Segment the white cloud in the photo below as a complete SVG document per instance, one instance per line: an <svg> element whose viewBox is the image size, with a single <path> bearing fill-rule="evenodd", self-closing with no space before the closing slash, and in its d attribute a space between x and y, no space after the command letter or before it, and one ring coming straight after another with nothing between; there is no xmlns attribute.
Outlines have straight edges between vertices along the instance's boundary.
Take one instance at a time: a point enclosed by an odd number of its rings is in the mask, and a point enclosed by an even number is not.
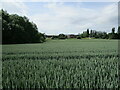
<svg viewBox="0 0 120 90"><path fill-rule="evenodd" d="M120 0L0 0L3 2L16 2L14 1L19 2L118 2Z"/></svg>
<svg viewBox="0 0 120 90"><path fill-rule="evenodd" d="M99 11L101 12L97 14L99 14L95 20L94 19L94 23L96 23L96 27L97 27L102 30L105 31L110 32L110 31L112 27L116 27L117 29L118 23L118 5L117 4L113 4L108 6L104 8L102 9L104 10Z"/></svg>
<svg viewBox="0 0 120 90"><path fill-rule="evenodd" d="M72 33L76 33L74 34L80 33L87 29L87 28L94 29L101 31L105 31L110 32L112 27L116 27L117 25L117 5L116 3L111 5L109 5L98 10L96 9L92 9L77 7L79 8L75 7L67 6L61 3L48 3L43 6L49 9L49 12L44 13L40 14L42 13L29 17L38 25L39 30L48 34L52 34L67 33L65 34Z"/></svg>
<svg viewBox="0 0 120 90"><path fill-rule="evenodd" d="M73 33L77 34L82 32L88 28L92 29L96 29L97 30L110 32L112 27L116 27L117 25L117 17L118 13L117 8L118 8L116 3L111 5L105 6L107 7L103 7L100 9L96 9L84 8L80 7L80 3L79 2L79 6L68 6L63 3L64 2L59 3L53 2L55 3L48 3L44 4L44 8L47 8L48 12L40 13L38 10L38 13L33 15L29 15L29 10L33 8L28 8L26 4L22 2L12 2L14 0L12 0L9 3L8 0L3 0L7 2L2 3L3 8L9 12L10 13L15 13L24 16L26 16L31 19L29 20L32 21L37 24L39 31L48 34L52 34L67 33L65 34Z"/></svg>
<svg viewBox="0 0 120 90"><path fill-rule="evenodd" d="M22 2L2 2L2 9L7 10L9 13L14 14L18 14L23 16L27 16L29 10L27 6ZM4 0L7 1L9 0Z"/></svg>

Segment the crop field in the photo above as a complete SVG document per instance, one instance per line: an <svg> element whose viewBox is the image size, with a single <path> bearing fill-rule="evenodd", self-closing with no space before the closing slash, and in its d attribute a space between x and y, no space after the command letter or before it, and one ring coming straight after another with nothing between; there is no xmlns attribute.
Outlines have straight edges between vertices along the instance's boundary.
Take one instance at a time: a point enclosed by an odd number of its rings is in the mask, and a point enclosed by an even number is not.
<svg viewBox="0 0 120 90"><path fill-rule="evenodd" d="M100 39L100 40L93 39L89 40L85 40L81 39L81 40L72 39L70 40L48 40L48 41L44 43L32 44L25 44L3 45L2 60L2 74L3 78L2 85L3 83L3 88L118 88L118 41L116 40L104 40Z"/></svg>

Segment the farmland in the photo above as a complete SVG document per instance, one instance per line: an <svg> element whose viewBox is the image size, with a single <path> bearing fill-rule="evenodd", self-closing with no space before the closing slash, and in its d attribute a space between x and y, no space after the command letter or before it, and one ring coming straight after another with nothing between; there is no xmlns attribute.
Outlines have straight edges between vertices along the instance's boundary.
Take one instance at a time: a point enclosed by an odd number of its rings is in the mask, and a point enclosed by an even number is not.
<svg viewBox="0 0 120 90"><path fill-rule="evenodd" d="M104 40L100 39L100 40L95 39L87 40L77 40L72 39L70 40L48 40L47 42L38 44L19 44L7 45L3 45L2 60L2 62L3 88L117 88L118 86L118 41L116 40Z"/></svg>

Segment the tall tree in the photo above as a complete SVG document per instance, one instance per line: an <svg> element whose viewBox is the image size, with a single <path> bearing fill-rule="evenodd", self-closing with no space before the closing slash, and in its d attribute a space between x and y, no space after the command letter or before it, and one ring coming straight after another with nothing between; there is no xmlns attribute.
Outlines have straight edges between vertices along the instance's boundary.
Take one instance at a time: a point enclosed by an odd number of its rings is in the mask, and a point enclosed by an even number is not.
<svg viewBox="0 0 120 90"><path fill-rule="evenodd" d="M118 39L120 39L120 25L118 28Z"/></svg>
<svg viewBox="0 0 120 90"><path fill-rule="evenodd" d="M92 30L90 30L90 37L92 37Z"/></svg>
<svg viewBox="0 0 120 90"><path fill-rule="evenodd" d="M112 30L112 34L115 34L115 28L113 26Z"/></svg>
<svg viewBox="0 0 120 90"><path fill-rule="evenodd" d="M87 29L87 37L89 37L89 29Z"/></svg>
<svg viewBox="0 0 120 90"><path fill-rule="evenodd" d="M111 39L117 39L118 37L117 33L115 33L115 28L113 26L112 31L112 32L108 34L110 40Z"/></svg>
<svg viewBox="0 0 120 90"><path fill-rule="evenodd" d="M36 23L35 25L32 21L31 23L27 17L23 17L16 14L11 14L11 15L6 12L8 11L1 10L2 14L2 26L3 24L2 31L2 37L3 41L2 39L3 42L1 43L5 44L20 43L32 43L41 42L45 41L44 34L38 32L38 27L37 29Z"/></svg>

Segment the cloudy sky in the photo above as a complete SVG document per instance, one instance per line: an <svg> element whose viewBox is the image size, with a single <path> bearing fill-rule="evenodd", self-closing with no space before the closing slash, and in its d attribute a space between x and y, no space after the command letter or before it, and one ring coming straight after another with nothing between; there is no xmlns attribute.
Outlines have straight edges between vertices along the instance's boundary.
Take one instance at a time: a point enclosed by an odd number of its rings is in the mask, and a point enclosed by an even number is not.
<svg viewBox="0 0 120 90"><path fill-rule="evenodd" d="M116 2L4 2L3 1L1 9L2 8L12 14L18 14L22 16L26 16L38 26L38 30L43 33L50 34L58 34L62 33L67 34L76 34L81 33L87 29L87 28L99 31L102 31L111 32L111 28L113 27L117 27L118 23L118 3Z"/></svg>

